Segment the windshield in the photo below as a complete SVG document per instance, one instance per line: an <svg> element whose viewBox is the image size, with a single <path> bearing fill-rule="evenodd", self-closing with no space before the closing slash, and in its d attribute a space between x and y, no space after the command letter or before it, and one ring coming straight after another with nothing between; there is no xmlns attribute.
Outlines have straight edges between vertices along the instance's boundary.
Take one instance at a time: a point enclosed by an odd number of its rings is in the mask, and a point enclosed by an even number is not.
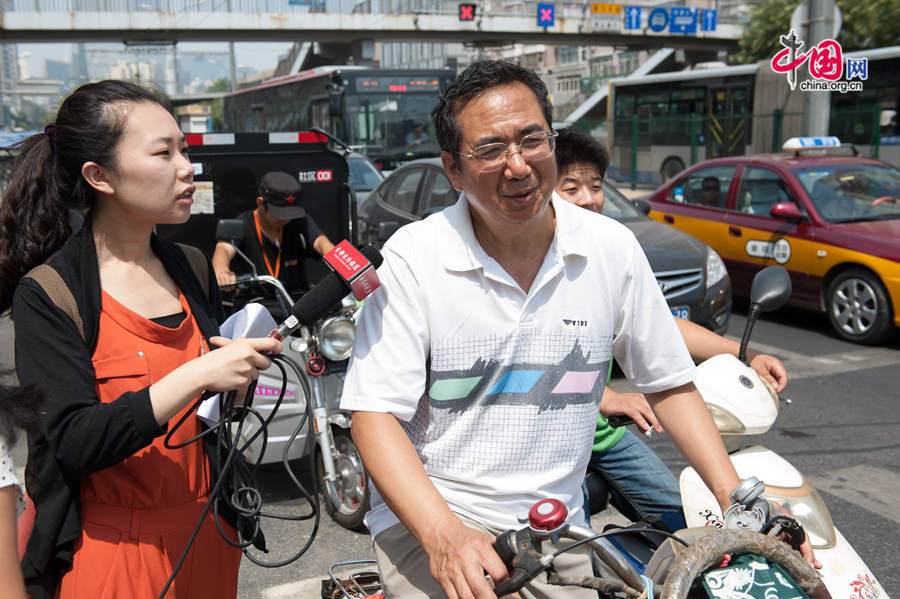
<svg viewBox="0 0 900 599"><path fill-rule="evenodd" d="M900 218L900 170L886 166L858 164L825 165L794 169L795 174L805 189L820 217L827 222L839 223L894 219Z"/></svg>
<svg viewBox="0 0 900 599"><path fill-rule="evenodd" d="M360 94L346 93L346 104L347 142L357 150L373 158L407 158L441 155L434 134L430 114L437 98L431 93L391 94Z"/></svg>
<svg viewBox="0 0 900 599"><path fill-rule="evenodd" d="M357 191L371 191L385 178L382 174L369 160L364 157L351 155L348 159L349 175L349 185L352 190Z"/></svg>
<svg viewBox="0 0 900 599"><path fill-rule="evenodd" d="M627 222L641 219L646 217L642 212L635 207L633 203L622 194L612 185L605 182L603 183L604 195L603 214L620 222Z"/></svg>

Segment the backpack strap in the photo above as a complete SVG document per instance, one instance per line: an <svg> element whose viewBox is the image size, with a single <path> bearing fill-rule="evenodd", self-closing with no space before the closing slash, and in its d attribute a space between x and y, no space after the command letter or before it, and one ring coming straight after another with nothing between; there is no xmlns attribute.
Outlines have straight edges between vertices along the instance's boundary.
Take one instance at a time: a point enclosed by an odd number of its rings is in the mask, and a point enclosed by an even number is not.
<svg viewBox="0 0 900 599"><path fill-rule="evenodd" d="M194 246L178 243L178 245L188 260L193 271L200 283L206 297L209 298L209 272L207 260L205 254L199 249Z"/></svg>
<svg viewBox="0 0 900 599"><path fill-rule="evenodd" d="M48 264L40 264L24 276L31 278L37 282L56 306L69 316L75 325L82 339L86 343L84 324L76 301L70 289L57 271ZM186 257L206 296L209 297L209 275L206 257L201 250L193 246L182 244L178 244Z"/></svg>
<svg viewBox="0 0 900 599"><path fill-rule="evenodd" d="M84 325L77 303L70 289L57 271L48 264L41 264L32 269L25 277L31 278L39 284L54 304L71 318L83 340L86 344Z"/></svg>

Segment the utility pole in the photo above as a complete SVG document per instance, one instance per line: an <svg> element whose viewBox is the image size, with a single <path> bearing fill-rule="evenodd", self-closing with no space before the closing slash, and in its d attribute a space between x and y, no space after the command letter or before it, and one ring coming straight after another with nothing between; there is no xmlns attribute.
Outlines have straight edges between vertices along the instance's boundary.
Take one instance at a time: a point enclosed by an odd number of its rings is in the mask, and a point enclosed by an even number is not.
<svg viewBox="0 0 900 599"><path fill-rule="evenodd" d="M803 130L806 136L827 136L829 131L831 91L806 91L804 97ZM823 40L832 38L834 29L834 0L805 0L806 8L808 37L804 50L811 48Z"/></svg>
<svg viewBox="0 0 900 599"><path fill-rule="evenodd" d="M234 41L229 41L228 44L229 51L230 81L230 91L235 92L237 89L237 82L236 65ZM228 0L226 10L230 18L232 15L232 7L231 0Z"/></svg>

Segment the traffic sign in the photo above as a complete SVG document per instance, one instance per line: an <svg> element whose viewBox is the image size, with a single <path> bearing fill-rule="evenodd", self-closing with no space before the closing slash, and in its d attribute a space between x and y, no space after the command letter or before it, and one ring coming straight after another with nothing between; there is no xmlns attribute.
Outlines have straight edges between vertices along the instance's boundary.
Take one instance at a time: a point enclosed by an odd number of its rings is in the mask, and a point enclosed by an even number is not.
<svg viewBox="0 0 900 599"><path fill-rule="evenodd" d="M696 34L697 30L697 15L694 9L687 7L671 7L669 29L670 33Z"/></svg>
<svg viewBox="0 0 900 599"><path fill-rule="evenodd" d="M460 21L475 21L476 4L472 3L462 3L458 5L458 17Z"/></svg>
<svg viewBox="0 0 900 599"><path fill-rule="evenodd" d="M552 27L554 24L554 15L555 5L552 3L537 3L537 24L541 27Z"/></svg>
<svg viewBox="0 0 900 599"><path fill-rule="evenodd" d="M630 6L626 8L625 19L625 30L641 29L641 7L634 6Z"/></svg>
<svg viewBox="0 0 900 599"><path fill-rule="evenodd" d="M650 11L648 18L648 27L654 32L659 33L665 30L669 23L669 14L667 8L657 7Z"/></svg>
<svg viewBox="0 0 900 599"><path fill-rule="evenodd" d="M717 26L717 10L713 9L703 9L702 13L701 28L702 31L715 31Z"/></svg>
<svg viewBox="0 0 900 599"><path fill-rule="evenodd" d="M591 12L597 14L621 15L623 6L619 4L603 3L591 3Z"/></svg>
<svg viewBox="0 0 900 599"><path fill-rule="evenodd" d="M614 15L593 15L591 19L591 31L602 31L621 30L622 26L622 20L620 16Z"/></svg>

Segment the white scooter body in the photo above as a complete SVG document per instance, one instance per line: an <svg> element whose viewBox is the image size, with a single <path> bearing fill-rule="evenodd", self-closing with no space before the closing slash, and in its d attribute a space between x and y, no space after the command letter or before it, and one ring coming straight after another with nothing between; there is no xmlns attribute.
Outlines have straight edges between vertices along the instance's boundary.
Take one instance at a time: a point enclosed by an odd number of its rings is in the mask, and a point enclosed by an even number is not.
<svg viewBox="0 0 900 599"><path fill-rule="evenodd" d="M695 384L706 402L723 437L738 475L743 479L754 475L766 484L763 497L778 502L802 523L818 560L824 566L819 572L826 587L834 599L888 599L888 595L852 547L834 526L829 511L814 488L794 466L773 451L758 445L736 450L745 434L760 434L768 431L778 415L778 396L770 386L753 370L731 355L718 355L700 364ZM703 526L724 527L723 517L717 502L694 469L688 466L680 475L681 498L688 527Z"/></svg>

